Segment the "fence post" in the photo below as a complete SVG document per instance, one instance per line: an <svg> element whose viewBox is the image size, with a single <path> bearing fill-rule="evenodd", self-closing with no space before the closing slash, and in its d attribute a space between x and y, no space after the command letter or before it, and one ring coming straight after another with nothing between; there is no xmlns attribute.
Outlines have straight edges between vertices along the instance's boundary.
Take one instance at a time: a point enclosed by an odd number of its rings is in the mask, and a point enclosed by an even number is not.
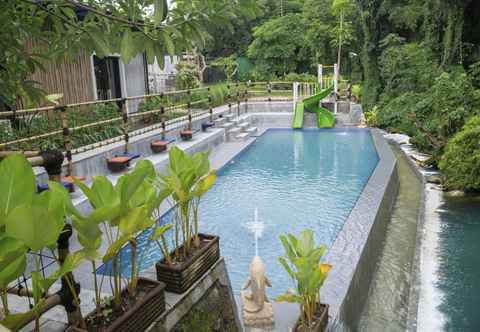
<svg viewBox="0 0 480 332"><path fill-rule="evenodd" d="M71 147L70 130L68 124L68 118L66 112L66 107L61 105L58 109L60 112L63 134L63 142L65 153L66 158L68 163L67 168L67 172L66 176L72 176L73 170L72 154L71 151L72 145Z"/></svg>
<svg viewBox="0 0 480 332"><path fill-rule="evenodd" d="M318 82L320 85L320 89L323 89L323 66L322 64L318 64Z"/></svg>
<svg viewBox="0 0 480 332"><path fill-rule="evenodd" d="M299 83L297 82L293 82L293 88L292 86L293 92L293 111L295 111L295 107L298 100L298 87Z"/></svg>
<svg viewBox="0 0 480 332"><path fill-rule="evenodd" d="M211 92L211 88L209 87L207 87L208 95L209 110L210 116L210 122L213 122L213 108Z"/></svg>
<svg viewBox="0 0 480 332"><path fill-rule="evenodd" d="M120 102L121 112L122 114L123 128L122 128L124 136L125 143L124 152L128 154L129 146L128 148L129 140L129 135L128 116L128 108L126 100L126 98L122 98Z"/></svg>
<svg viewBox="0 0 480 332"><path fill-rule="evenodd" d="M160 95L160 113L161 119L162 135L161 133L162 140L165 140L166 129L165 118L165 112L164 99L163 101L164 96L163 91Z"/></svg>
<svg viewBox="0 0 480 332"><path fill-rule="evenodd" d="M187 91L188 100L187 104L188 114L188 129L191 130L192 130L192 122L191 105L191 91L189 88Z"/></svg>
<svg viewBox="0 0 480 332"><path fill-rule="evenodd" d="M268 101L269 102L271 102L271 96L272 90L270 80L267 84Z"/></svg>
<svg viewBox="0 0 480 332"><path fill-rule="evenodd" d="M236 85L236 89L237 89L236 93L237 107L237 117L240 117L240 89L239 82L237 82Z"/></svg>
<svg viewBox="0 0 480 332"><path fill-rule="evenodd" d="M249 112L248 111L248 89L250 84L248 80L245 84L244 99L245 97L245 113Z"/></svg>
<svg viewBox="0 0 480 332"><path fill-rule="evenodd" d="M231 85L227 84L227 92L228 108L228 113L231 114L231 95L230 86Z"/></svg>

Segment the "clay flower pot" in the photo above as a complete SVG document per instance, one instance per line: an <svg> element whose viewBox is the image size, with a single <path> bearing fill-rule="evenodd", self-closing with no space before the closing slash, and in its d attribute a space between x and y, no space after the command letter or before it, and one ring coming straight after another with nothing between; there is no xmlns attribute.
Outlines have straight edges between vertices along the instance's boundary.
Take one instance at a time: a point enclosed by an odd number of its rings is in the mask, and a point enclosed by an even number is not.
<svg viewBox="0 0 480 332"><path fill-rule="evenodd" d="M193 131L191 130L185 130L180 132L180 137L181 135L182 140L187 141L192 139L193 135Z"/></svg>
<svg viewBox="0 0 480 332"><path fill-rule="evenodd" d="M167 149L169 143L170 143L169 141L161 140L153 140L151 143L151 149L153 153L158 153L165 152Z"/></svg>
<svg viewBox="0 0 480 332"><path fill-rule="evenodd" d="M122 156L118 156L107 159L107 166L110 171L114 173L120 172L126 169L129 165L129 163L131 159L130 157Z"/></svg>

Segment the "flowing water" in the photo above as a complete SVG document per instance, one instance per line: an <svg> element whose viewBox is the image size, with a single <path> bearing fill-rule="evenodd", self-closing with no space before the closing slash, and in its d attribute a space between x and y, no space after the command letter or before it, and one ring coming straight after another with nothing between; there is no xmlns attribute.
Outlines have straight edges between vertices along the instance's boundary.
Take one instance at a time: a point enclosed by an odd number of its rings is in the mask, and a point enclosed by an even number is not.
<svg viewBox="0 0 480 332"><path fill-rule="evenodd" d="M418 218L421 205L421 199L422 185L409 165L404 154L395 148L394 152L397 158L397 167L400 184L397 200L383 242L384 247L376 267L376 271L372 280L367 301L362 314L358 328L361 331L405 331L407 321L408 307L412 262L415 251Z"/></svg>

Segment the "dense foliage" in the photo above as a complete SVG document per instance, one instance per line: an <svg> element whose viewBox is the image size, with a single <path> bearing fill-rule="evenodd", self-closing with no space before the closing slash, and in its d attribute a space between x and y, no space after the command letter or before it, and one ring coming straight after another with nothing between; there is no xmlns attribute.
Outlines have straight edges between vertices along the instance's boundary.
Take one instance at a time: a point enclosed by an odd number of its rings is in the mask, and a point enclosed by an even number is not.
<svg viewBox="0 0 480 332"><path fill-rule="evenodd" d="M473 116L467 123L460 132L457 133L448 143L445 149L445 153L442 158L439 164L440 168L447 177L446 186L451 189L462 189L480 191L480 116Z"/></svg>
<svg viewBox="0 0 480 332"><path fill-rule="evenodd" d="M78 1L68 0L46 1L0 1L0 19L3 27L0 33L0 108L8 108L23 107L40 103L44 94L34 81L29 79L32 73L43 68L45 63L58 60L73 59L80 52L94 53L100 57L116 53L121 55L123 61L127 63L139 53L145 52L148 62L153 63L155 55L161 63L165 54L177 54L202 45L208 36L206 27L213 26L231 27L230 19L238 15L251 12L256 6L253 0L177 0L169 6L167 0L100 0Z"/></svg>
<svg viewBox="0 0 480 332"><path fill-rule="evenodd" d="M370 124L412 136L412 141L419 149L432 155L428 163L435 166L439 164L446 175L446 184L449 188L473 190L479 190L478 179L472 170L478 167L472 150L471 158L465 158L465 152L473 146L467 141L478 122L468 120L480 113L479 67L480 53L480 40L478 36L479 22L473 17L480 12L480 5L474 1L466 1L406 0L400 1L378 0L374 1L358 0L356 2L361 12L361 19L363 38L363 48L361 56L363 70L362 101L364 108L369 111L367 118ZM466 121L470 124L462 130Z"/></svg>

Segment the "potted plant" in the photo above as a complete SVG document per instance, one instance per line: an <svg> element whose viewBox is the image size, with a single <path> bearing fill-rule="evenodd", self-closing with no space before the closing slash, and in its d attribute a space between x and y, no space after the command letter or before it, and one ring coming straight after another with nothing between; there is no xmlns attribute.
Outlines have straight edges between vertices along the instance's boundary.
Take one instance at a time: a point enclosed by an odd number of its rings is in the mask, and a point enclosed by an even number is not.
<svg viewBox="0 0 480 332"><path fill-rule="evenodd" d="M320 290L332 266L324 263L319 263L326 250L325 246L321 245L317 247L314 240L314 234L312 230L303 230L298 238L291 234L286 235L281 235L280 239L285 250L285 257L279 257L279 261L284 268L295 283L296 290L289 290L284 294L279 296L276 300L282 302L298 303L300 306L300 317L295 326L294 331L310 331L315 332L325 331L328 323L328 304L320 304Z"/></svg>
<svg viewBox="0 0 480 332"><path fill-rule="evenodd" d="M76 213L70 200L68 193L61 184L54 182L48 182L49 189L37 194L33 169L24 156L19 154L9 156L0 162L0 228L0 293L4 315L0 324L12 330L18 330L30 322L35 321L35 330L40 331L39 319L42 314L54 306L63 303L59 293L49 294L49 290L54 283L60 279L72 290L75 286L70 274L83 260L84 253L80 251L68 254L64 259L60 259L57 249L57 241L64 231L65 217L71 213ZM11 283L27 272L27 257L30 253L34 263L31 275L31 291L26 290L21 294L33 298L33 306L28 312L16 313L10 312L8 293L11 289ZM41 268L41 256L45 251L49 253L56 259L59 266L58 270L49 275L45 275ZM72 291L76 308L80 308L76 291ZM19 294L22 289L18 288Z"/></svg>
<svg viewBox="0 0 480 332"><path fill-rule="evenodd" d="M199 210L201 199L210 189L216 181L216 171L211 169L208 157L209 153L199 152L191 156L174 146L169 153L169 163L167 167L167 174L158 176L156 183L159 189L166 193L170 191L175 215L172 228L174 233L173 239L175 248L170 252L163 237L165 232L154 232L152 240L162 239L160 245L164 256L163 260L156 263L157 279L166 284L166 290L177 293L183 293L209 269L220 258L219 240L217 236L199 233Z"/></svg>
<svg viewBox="0 0 480 332"><path fill-rule="evenodd" d="M80 182L76 183L88 198L94 210L88 217L75 217L73 223L78 235L78 239L87 254L86 258L90 261L94 278L96 310L86 317L86 321L88 330L102 331L143 331L165 310L164 290L165 285L159 281L139 278L138 272L137 235L155 224L152 214L165 198L164 192L157 190L151 183L156 174L154 167L149 161L143 160L137 163L133 171L120 177L114 186L105 176L94 177L92 186L88 187ZM110 264L111 268L109 272L113 291L112 298L105 300L100 298L100 289L97 277L97 270L96 261L100 256L98 252L103 237L107 238L108 248L102 258L103 263ZM127 243L130 247L130 271L127 276L120 270L120 251ZM128 281L126 287L122 289L121 285L124 278Z"/></svg>

